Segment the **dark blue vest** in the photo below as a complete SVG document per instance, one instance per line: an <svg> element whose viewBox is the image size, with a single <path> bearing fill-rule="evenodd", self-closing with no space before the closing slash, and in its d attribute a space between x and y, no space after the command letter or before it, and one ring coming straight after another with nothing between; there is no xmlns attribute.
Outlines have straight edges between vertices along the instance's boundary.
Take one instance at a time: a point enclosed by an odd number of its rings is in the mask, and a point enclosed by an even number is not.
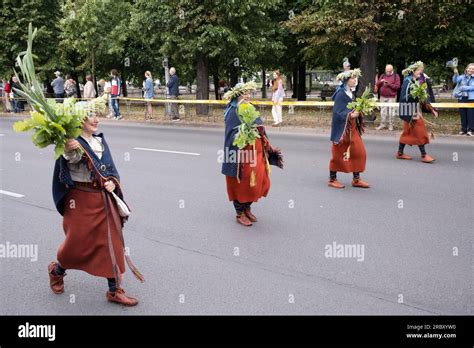
<svg viewBox="0 0 474 348"><path fill-rule="evenodd" d="M225 126L224 153L237 153L238 147L232 144L238 131L238 127L241 123L241 122L237 114L237 98L234 98L227 106L224 114ZM226 156L224 156L224 161L222 165L222 174L232 177L237 177L237 162L226 162ZM264 123L259 116L254 122L259 125Z"/></svg>
<svg viewBox="0 0 474 348"><path fill-rule="evenodd" d="M74 187L74 183L71 177L69 169L67 165L67 160L62 156L56 160L54 170L52 184L52 189L53 199L57 210L62 216L64 209L64 199L70 187ZM94 167L98 168L100 172L104 177L108 177L112 176L120 180L120 177L116 168L109 148L104 136L101 133L97 135L92 135L102 139L102 143L104 146L104 151L101 159L98 158L87 142L82 137L78 137L77 139L88 153L93 161ZM121 198L123 198L122 191L118 189L115 193ZM91 179L95 179L96 172L92 171L91 174ZM80 162L86 163L87 160L83 157Z"/></svg>
<svg viewBox="0 0 474 348"><path fill-rule="evenodd" d="M347 108L347 105L354 100L354 95L352 99L346 94L343 86L338 87L332 98L334 100L334 104L332 118L331 133L330 140L335 143L339 143L343 134L347 119L348 114L351 110Z"/></svg>

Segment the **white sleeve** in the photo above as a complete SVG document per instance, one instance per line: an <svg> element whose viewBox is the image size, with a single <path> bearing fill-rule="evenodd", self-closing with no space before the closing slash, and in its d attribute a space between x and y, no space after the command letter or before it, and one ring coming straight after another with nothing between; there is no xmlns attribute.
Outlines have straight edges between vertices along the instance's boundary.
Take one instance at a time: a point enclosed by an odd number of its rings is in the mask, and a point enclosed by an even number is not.
<svg viewBox="0 0 474 348"><path fill-rule="evenodd" d="M73 164L77 163L81 160L82 156L82 155L79 154L78 151L75 150L71 152L65 152L63 155L63 156L68 162L69 163Z"/></svg>

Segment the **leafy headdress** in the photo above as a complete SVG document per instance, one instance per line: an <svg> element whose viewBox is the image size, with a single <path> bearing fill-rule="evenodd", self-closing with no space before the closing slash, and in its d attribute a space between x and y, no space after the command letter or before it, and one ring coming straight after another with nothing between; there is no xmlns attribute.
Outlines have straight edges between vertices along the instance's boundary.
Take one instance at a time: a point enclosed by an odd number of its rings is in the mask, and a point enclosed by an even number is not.
<svg viewBox="0 0 474 348"><path fill-rule="evenodd" d="M233 99L238 97L248 92L251 92L257 89L257 84L253 81L248 81L250 82L236 84L233 88L226 92L223 96L224 99L232 101Z"/></svg>
<svg viewBox="0 0 474 348"><path fill-rule="evenodd" d="M402 71L403 76L407 76L411 74L413 74L413 72L419 68L424 67L424 63L422 61L418 61L414 63L413 63L407 67L407 68Z"/></svg>

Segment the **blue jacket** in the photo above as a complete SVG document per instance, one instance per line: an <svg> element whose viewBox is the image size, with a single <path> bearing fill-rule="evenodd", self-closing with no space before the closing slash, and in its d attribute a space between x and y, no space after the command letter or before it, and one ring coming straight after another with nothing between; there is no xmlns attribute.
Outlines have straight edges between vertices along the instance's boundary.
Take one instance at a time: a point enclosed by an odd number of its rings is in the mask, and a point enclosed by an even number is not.
<svg viewBox="0 0 474 348"><path fill-rule="evenodd" d="M64 200L69 189L69 187L74 187L74 183L71 177L69 169L67 165L67 161L62 155L56 162L55 164L52 183L52 189L53 199L57 210L62 216L64 211ZM102 163L106 167L100 172L104 177L108 177L112 176L120 180L120 177L114 163L107 143L102 133L93 136L95 136L102 138L102 143L104 146L104 151L101 159L98 158L88 144L82 137L78 137L77 139L89 154L94 161L94 166L99 169ZM117 188L115 193L121 198L123 199L122 192ZM80 161L86 161L84 158Z"/></svg>
<svg viewBox="0 0 474 348"><path fill-rule="evenodd" d="M400 93L399 106L399 118L407 122L410 122L412 117L416 112L416 108L417 102L410 94L410 87L414 82L412 77L412 73L404 78Z"/></svg>
<svg viewBox="0 0 474 348"><path fill-rule="evenodd" d="M234 98L227 106L224 113L225 127L224 152L224 159L221 172L226 176L235 177L237 176L237 161L236 163L238 147L232 144L238 131L238 127L241 123L241 122L237 114L237 98ZM227 162L225 161L229 158L226 158L225 154L230 154L235 153L235 161ZM259 125L264 123L259 116L254 122Z"/></svg>
<svg viewBox="0 0 474 348"><path fill-rule="evenodd" d="M169 90L169 95L174 96L178 96L179 94L179 79L177 75L175 74L173 75L171 75L169 81L168 80L167 86Z"/></svg>
<svg viewBox="0 0 474 348"><path fill-rule="evenodd" d="M152 79L151 78L147 78L145 81L144 86L145 91L144 92L144 98L147 99L152 99L154 96L154 84Z"/></svg>
<svg viewBox="0 0 474 348"><path fill-rule="evenodd" d="M463 96L467 96L469 101L470 100L474 100L474 76L470 76L470 77L465 74L461 75L454 75L452 79L454 83L460 86L459 88L460 92L463 92L459 100L461 100Z"/></svg>
<svg viewBox="0 0 474 348"><path fill-rule="evenodd" d="M334 100L334 104L332 117L331 134L330 140L337 144L339 143L343 134L346 124L348 115L351 109L347 108L347 105L354 100L354 94L352 99L346 94L344 89L344 85L338 87L332 98Z"/></svg>

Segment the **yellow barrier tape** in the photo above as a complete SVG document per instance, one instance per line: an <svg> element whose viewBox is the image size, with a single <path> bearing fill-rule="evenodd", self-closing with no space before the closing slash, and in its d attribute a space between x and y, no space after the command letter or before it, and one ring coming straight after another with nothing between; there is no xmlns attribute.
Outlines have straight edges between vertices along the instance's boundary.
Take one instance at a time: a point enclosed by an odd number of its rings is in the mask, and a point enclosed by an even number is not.
<svg viewBox="0 0 474 348"><path fill-rule="evenodd" d="M158 103L167 103L190 104L206 104L225 105L229 102L225 100L201 100L179 99L150 99L119 97L118 100L133 101L147 102ZM284 101L279 104L285 106L319 106L332 107L334 104L334 102L314 101ZM436 108L474 108L474 103L460 103L446 102L444 103L432 103L431 105ZM254 105L263 105L272 106L274 105L272 101L250 101ZM377 106L383 106L398 107L399 103L386 103L377 102Z"/></svg>
<svg viewBox="0 0 474 348"><path fill-rule="evenodd" d="M138 98L118 97L117 99L125 101L132 101L158 103L167 103L190 104L200 104L221 105L225 105L229 102L226 100L204 100L182 99L148 99ZM331 101L284 101L279 104L285 106L313 106L332 107L335 103ZM443 103L431 103L432 106L436 108L452 108L456 109L461 108L474 108L474 103L441 102ZM272 101L261 101L253 100L250 102L254 105L272 106L274 105ZM380 102L376 102L377 106L394 107L398 107L400 103L394 102L395 103ZM74 98L77 100L90 100L95 98ZM65 98L46 98L49 99L67 99ZM14 98L18 100L26 100L22 98Z"/></svg>

